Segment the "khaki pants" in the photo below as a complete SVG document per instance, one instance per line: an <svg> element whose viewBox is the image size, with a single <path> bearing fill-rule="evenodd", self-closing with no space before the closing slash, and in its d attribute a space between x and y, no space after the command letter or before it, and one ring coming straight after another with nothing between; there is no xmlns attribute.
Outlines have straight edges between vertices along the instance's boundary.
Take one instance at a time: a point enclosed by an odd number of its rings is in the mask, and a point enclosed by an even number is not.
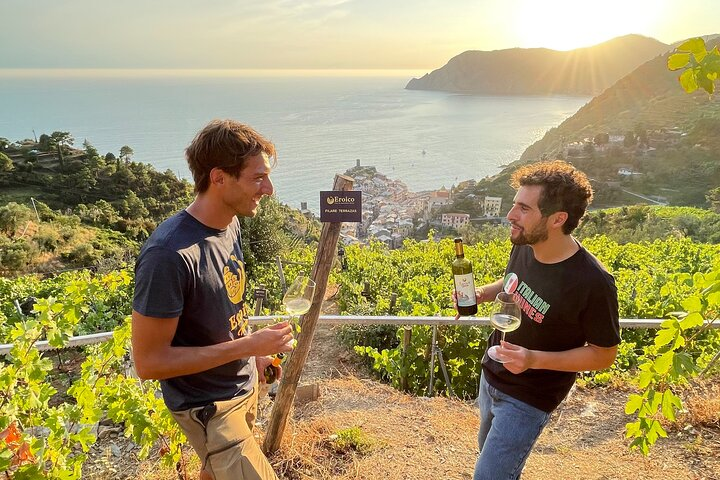
<svg viewBox="0 0 720 480"><path fill-rule="evenodd" d="M192 408L187 410L171 412L174 417L185 433L190 443L202 461L204 469L217 480L277 480L277 476L256 442L252 434L257 412L257 385L250 393L242 397L225 401L219 401L205 407Z"/></svg>

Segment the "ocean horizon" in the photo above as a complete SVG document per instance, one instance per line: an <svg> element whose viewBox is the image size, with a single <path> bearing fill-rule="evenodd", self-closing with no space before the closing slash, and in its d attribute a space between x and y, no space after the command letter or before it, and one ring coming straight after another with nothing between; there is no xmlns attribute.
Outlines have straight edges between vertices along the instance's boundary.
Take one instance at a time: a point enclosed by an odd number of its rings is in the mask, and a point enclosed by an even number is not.
<svg viewBox="0 0 720 480"><path fill-rule="evenodd" d="M190 179L183 152L198 130L213 118L231 118L247 123L274 142L278 151L278 162L272 176L279 200L295 208L305 201L311 210L318 211L319 191L331 189L334 175L354 166L359 159L362 165L375 166L383 175L405 182L412 191L430 190L496 174L502 165L518 160L524 149L578 110L591 98L576 96L489 96L403 89L409 80L426 72L412 70L110 70L0 69L0 136L16 141L59 130L71 132L79 149L87 138L101 153L112 152L116 155L124 144L134 149L133 159Z"/></svg>

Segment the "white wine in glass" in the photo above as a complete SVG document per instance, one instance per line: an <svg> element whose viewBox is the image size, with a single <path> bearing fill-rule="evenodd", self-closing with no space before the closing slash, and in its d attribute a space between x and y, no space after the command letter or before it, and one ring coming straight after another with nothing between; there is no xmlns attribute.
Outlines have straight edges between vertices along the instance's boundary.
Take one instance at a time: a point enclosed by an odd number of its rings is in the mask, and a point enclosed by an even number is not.
<svg viewBox="0 0 720 480"><path fill-rule="evenodd" d="M504 341L506 332L510 332L515 330L521 326L521 313L520 308L514 300L513 295L504 292L500 292L494 301L490 316L490 322L494 328L502 332L502 340ZM504 363L507 361L497 354L498 345L493 345L488 350L488 356L493 360L500 363Z"/></svg>
<svg viewBox="0 0 720 480"><path fill-rule="evenodd" d="M312 303L316 284L312 279L303 275L299 275L293 282L287 290L283 298L283 303L286 309L291 316L299 316L308 312Z"/></svg>
<svg viewBox="0 0 720 480"><path fill-rule="evenodd" d="M296 333L299 333L299 328L293 321L294 317L307 313L311 307L316 285L312 279L301 274L293 282L287 290L283 298L283 303L287 311L290 315L290 319L289 323ZM265 370L265 375L266 383L273 383L277 377L277 368L286 354L278 353L273 360L272 365L268 365ZM298 340L294 339L291 341L293 348Z"/></svg>
<svg viewBox="0 0 720 480"><path fill-rule="evenodd" d="M283 298L283 303L287 311L290 315L290 323L298 334L300 330L299 326L294 323L293 318L307 313L312 305L316 284L313 280L308 277L300 274L293 282L287 290Z"/></svg>
<svg viewBox="0 0 720 480"><path fill-rule="evenodd" d="M298 299L291 299L284 302L286 309L292 316L297 316L306 313L309 309L311 305L311 301L304 298L300 298Z"/></svg>

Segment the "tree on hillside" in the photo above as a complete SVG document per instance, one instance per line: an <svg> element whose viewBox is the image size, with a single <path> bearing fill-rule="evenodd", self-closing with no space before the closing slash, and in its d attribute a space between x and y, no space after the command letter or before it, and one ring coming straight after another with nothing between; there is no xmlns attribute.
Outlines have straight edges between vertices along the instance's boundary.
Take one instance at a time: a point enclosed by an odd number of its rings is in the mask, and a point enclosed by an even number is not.
<svg viewBox="0 0 720 480"><path fill-rule="evenodd" d="M0 207L0 232L5 233L8 237L12 237L18 229L23 228L34 216L33 210L24 205L13 202L7 203L7 205Z"/></svg>
<svg viewBox="0 0 720 480"><path fill-rule="evenodd" d="M51 222L58 218L58 214L48 206L48 205L41 201L35 200L34 205L37 213L41 221L46 222L50 221Z"/></svg>
<svg viewBox="0 0 720 480"><path fill-rule="evenodd" d="M13 241L0 237L0 267L12 271L19 271L27 267L33 257L36 253L37 248L25 238L18 239Z"/></svg>
<svg viewBox="0 0 720 480"><path fill-rule="evenodd" d="M66 146L70 146L74 144L74 139L69 132L56 131L51 134L50 139L50 145L55 148L58 154L59 159L60 163L61 172L64 172L65 168L64 155L64 150Z"/></svg>
<svg viewBox="0 0 720 480"><path fill-rule="evenodd" d="M627 148L635 146L637 143L637 139L635 136L634 132L631 131L627 131L624 136L623 145Z"/></svg>
<svg viewBox="0 0 720 480"><path fill-rule="evenodd" d="M126 145L120 148L119 158L127 163L131 160L130 159L134 153L133 149Z"/></svg>
<svg viewBox="0 0 720 480"><path fill-rule="evenodd" d="M51 139L49 135L43 133L40 137L37 144L37 149L43 152L49 152L52 147L51 143Z"/></svg>
<svg viewBox="0 0 720 480"><path fill-rule="evenodd" d="M720 187L717 188L710 190L706 196L707 200L710 204L713 211L720 214Z"/></svg>
<svg viewBox="0 0 720 480"><path fill-rule="evenodd" d="M147 217L149 213L145 207L143 202L133 191L129 191L127 195L120 205L120 211L123 216L130 219L135 220L141 219Z"/></svg>
<svg viewBox="0 0 720 480"><path fill-rule="evenodd" d="M593 143L596 145L604 145L609 143L609 133L603 132L605 133L599 133L594 136Z"/></svg>
<svg viewBox="0 0 720 480"><path fill-rule="evenodd" d="M95 147L86 139L85 139L83 143L83 146L88 159L92 159L96 157L99 157L99 153Z"/></svg>
<svg viewBox="0 0 720 480"><path fill-rule="evenodd" d="M109 227L119 220L119 216L118 214L111 204L104 200L99 200L92 205L93 213L97 213L95 214L94 221L100 225Z"/></svg>
<svg viewBox="0 0 720 480"><path fill-rule="evenodd" d="M3 137L0 137L0 151L3 150L7 149L11 142L7 139Z"/></svg>
<svg viewBox="0 0 720 480"><path fill-rule="evenodd" d="M0 152L0 173L3 172L7 172L13 170L14 166L12 160L4 153Z"/></svg>
<svg viewBox="0 0 720 480"><path fill-rule="evenodd" d="M77 192L80 191L88 192L95 188L97 184L97 180L95 172L88 166L84 166L67 176L67 184L73 187Z"/></svg>
<svg viewBox="0 0 720 480"><path fill-rule="evenodd" d="M253 265L274 261L275 256L281 254L283 247L288 241L283 229L285 214L281 205L275 197L263 197L258 210L258 214L254 217L244 217L240 219L243 237L243 252L248 270L252 269Z"/></svg>

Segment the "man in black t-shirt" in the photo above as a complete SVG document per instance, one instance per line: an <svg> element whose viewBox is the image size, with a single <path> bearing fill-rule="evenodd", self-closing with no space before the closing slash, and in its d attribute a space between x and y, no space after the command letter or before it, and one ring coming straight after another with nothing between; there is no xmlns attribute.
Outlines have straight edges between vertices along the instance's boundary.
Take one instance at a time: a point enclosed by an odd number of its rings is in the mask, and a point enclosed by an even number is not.
<svg viewBox="0 0 720 480"><path fill-rule="evenodd" d="M196 198L187 208L163 222L153 233L143 247L136 263L132 323L132 345L136 371L142 379L160 379L164 401L202 460L201 478L271 480L278 478L255 441L252 431L256 414L258 381L264 381L263 371L271 362L271 355L292 350L292 331L286 321L249 334L247 305L245 301L246 281L238 216L254 217L262 196L273 194L270 159L275 157L274 145L249 127L231 120L216 120L207 125L195 138L185 153L195 184Z"/></svg>
<svg viewBox="0 0 720 480"><path fill-rule="evenodd" d="M510 222L512 249L504 278L476 290L478 302L492 302L501 291L510 294L521 309L521 326L515 331L506 333L505 341L500 341L500 332L494 330L488 341L488 346L497 346L498 361L491 359L486 352L483 358L479 397L481 423L478 437L480 454L475 467L474 480L518 478L537 438L548 421L551 413L563 400L575 382L576 372L607 369L614 362L620 340L617 292L613 278L593 255L571 236L592 198L593 193L587 176L562 160L528 165L514 172L511 184L517 191L507 218Z"/></svg>

